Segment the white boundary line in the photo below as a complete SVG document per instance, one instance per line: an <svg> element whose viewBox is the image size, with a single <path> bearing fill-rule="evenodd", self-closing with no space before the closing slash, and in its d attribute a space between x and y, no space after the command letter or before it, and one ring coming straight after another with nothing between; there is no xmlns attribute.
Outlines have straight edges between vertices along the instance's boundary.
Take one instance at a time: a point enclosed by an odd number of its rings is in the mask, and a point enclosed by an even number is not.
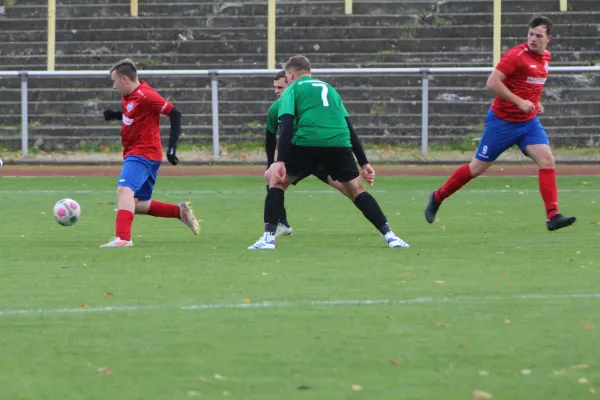
<svg viewBox="0 0 600 400"><path fill-rule="evenodd" d="M245 195L256 194L265 195L265 190L259 190L240 191L232 190L181 190L163 191L157 190L153 194L164 195L176 194L180 195ZM0 195L23 194L41 195L46 194L62 194L66 195L79 194L116 194L116 190L0 190ZM520 194L539 193L537 189L491 189L487 190L467 189L462 189L459 193L484 194L517 193ZM429 194L432 190L382 190L372 189L368 192L375 193L400 193ZM291 189L291 192L309 194L336 194L338 193L335 189L311 190L303 190ZM563 189L558 191L561 193L599 193L600 189Z"/></svg>
<svg viewBox="0 0 600 400"><path fill-rule="evenodd" d="M351 300L328 300L297 302L226 303L211 303L183 306L126 306L104 307L59 308L51 309L26 309L0 310L0 317L29 315L64 314L103 313L108 312L169 311L174 311L178 310L187 311L217 309L263 309L296 308L337 307L365 306L376 305L399 305L443 303L476 302L486 301L490 302L497 301L536 301L568 299L600 299L600 293L593 293L589 294L570 294L554 295L530 294L507 296L472 296L451 298L439 297L422 297L409 299Z"/></svg>

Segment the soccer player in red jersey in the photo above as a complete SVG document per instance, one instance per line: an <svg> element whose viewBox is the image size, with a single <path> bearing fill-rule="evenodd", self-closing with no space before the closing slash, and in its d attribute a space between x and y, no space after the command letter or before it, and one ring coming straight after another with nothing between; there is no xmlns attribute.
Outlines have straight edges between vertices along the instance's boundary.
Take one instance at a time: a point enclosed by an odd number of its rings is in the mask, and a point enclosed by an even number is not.
<svg viewBox="0 0 600 400"><path fill-rule="evenodd" d="M551 37L552 23L547 17L537 16L529 21L528 41L507 51L489 77L486 86L496 97L488 112L482 137L474 158L471 162L459 167L439 189L431 193L425 212L426 221L433 223L441 203L474 178L486 171L503 152L514 145L518 145L523 153L534 160L539 165L539 190L545 206L547 230L552 231L571 225L576 221L576 217L567 217L558 213L558 196L556 183L555 160L549 145L548 137L536 115L544 113L544 108L540 102L542 91L547 78L551 55L546 49Z"/></svg>
<svg viewBox="0 0 600 400"><path fill-rule="evenodd" d="M199 234L199 224L189 203L171 204L151 200L153 190L163 156L160 135L160 114L169 116L171 128L167 158L172 165L177 165L179 161L176 155L176 148L181 129L181 113L168 101L163 98L145 82L138 80L137 69L133 61L128 58L117 63L110 71L114 89L122 96L122 111L104 110L104 120L122 120L122 127L121 131L124 161L117 187L118 212L116 218L116 235L107 243L99 247L132 247L131 233L134 214L145 214L158 217L179 219L189 227L195 235Z"/></svg>

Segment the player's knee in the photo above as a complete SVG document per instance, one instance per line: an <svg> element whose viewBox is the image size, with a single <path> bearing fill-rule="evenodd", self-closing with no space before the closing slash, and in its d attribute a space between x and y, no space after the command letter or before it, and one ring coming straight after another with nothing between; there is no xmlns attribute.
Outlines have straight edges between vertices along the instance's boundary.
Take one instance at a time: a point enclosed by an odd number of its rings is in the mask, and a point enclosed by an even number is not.
<svg viewBox="0 0 600 400"><path fill-rule="evenodd" d="M490 167L492 163L486 162L481 161L477 159L473 159L469 165L469 167L472 177L476 177L482 174Z"/></svg>
<svg viewBox="0 0 600 400"><path fill-rule="evenodd" d="M132 189L128 187L123 186L119 186L117 189L117 195L119 198L124 197L129 197L133 198L134 197L134 193Z"/></svg>
<svg viewBox="0 0 600 400"><path fill-rule="evenodd" d="M540 168L555 168L555 160L552 154L548 154L538 158L537 162Z"/></svg>

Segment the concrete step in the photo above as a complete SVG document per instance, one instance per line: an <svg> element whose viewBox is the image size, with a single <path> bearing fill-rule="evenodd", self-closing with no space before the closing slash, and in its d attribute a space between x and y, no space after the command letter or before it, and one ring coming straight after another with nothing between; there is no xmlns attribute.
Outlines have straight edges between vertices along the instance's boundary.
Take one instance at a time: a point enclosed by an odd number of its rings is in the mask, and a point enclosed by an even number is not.
<svg viewBox="0 0 600 400"><path fill-rule="evenodd" d="M316 40L324 38L332 40L345 39L414 38L493 38L493 26L420 26L416 27L390 26L331 27L325 26L318 29L303 27L277 27L276 36L278 40L299 38ZM156 40L179 40L183 38L190 40L211 40L223 38L230 40L267 40L267 31L263 28L232 28L225 30L220 28L186 29L169 28L165 29L124 29L116 30L112 29L90 30L60 30L55 33L57 42L74 41L119 41L125 38L131 41ZM555 25L553 37L600 37L600 31L597 24L585 25ZM46 30L14 30L0 32L0 42L42 42L46 40ZM504 25L502 29L502 36L517 38L526 35L526 28L521 25Z"/></svg>
<svg viewBox="0 0 600 400"><path fill-rule="evenodd" d="M109 149L120 150L120 140L116 137L97 137L84 136L80 137L57 137L53 138L41 137L29 139L29 148L33 151L79 151L100 152ZM600 136L590 132L572 134L567 133L553 136L552 141L554 146L585 147L597 147L600 143ZM420 135L412 135L396 136L385 134L366 136L362 138L363 143L370 144L390 144L402 147L419 147L421 143ZM429 146L465 146L465 136L468 132L442 136L434 135L429 136ZM205 135L181 137L180 144L204 146L212 148L212 137L206 133ZM261 137L255 136L242 136L228 135L220 138L222 144L237 143L241 141L260 143ZM21 139L16 137L6 137L0 136L0 147L12 151L18 151L21 147ZM167 145L168 138L163 135L163 148ZM477 146L477 142L472 142L471 146L474 152Z"/></svg>
<svg viewBox="0 0 600 400"><path fill-rule="evenodd" d="M32 101L28 103L28 110L31 115L39 115L44 116L68 114L78 114L86 118L91 117L95 122L105 109L119 109L120 103L116 100L102 101L91 98L85 101L77 102L45 101ZM364 101L345 100L344 104L352 117L359 114L380 115L421 115L421 101L380 101L376 102ZM478 117L481 124L491 104L487 101L471 102L429 101L429 111L431 115L470 115ZM585 102L544 102L546 113L542 118L569 117L587 117L600 115L600 100ZM273 100L268 101L234 101L220 102L219 107L220 114L225 115L237 114L256 115L252 119L261 122L264 118ZM185 118L191 114L212 114L212 105L210 101L181 100L175 103L177 108L182 112ZM4 111L0 118L0 125L20 125L20 119L16 122L6 122L13 116L20 116L21 107L19 102L11 102L1 101L0 105Z"/></svg>
<svg viewBox="0 0 600 400"><path fill-rule="evenodd" d="M209 27L234 27L239 28L252 27L267 27L267 16L238 16L234 17L226 16L187 17L177 16L165 16L163 17L116 17L99 19L91 18L56 19L56 30L74 30L115 29L147 29L164 28L195 29ZM304 27L342 26L412 26L431 25L435 26L446 25L492 25L492 13L481 13L479 14L436 14L437 19L430 21L421 22L420 17L407 15L352 15L308 16L288 15L277 17L277 25L283 27L299 26ZM557 24L593 24L599 21L600 11L572 12L568 13L552 12L545 14ZM44 30L47 23L46 19L42 18L7 19L0 19L0 31L19 30L25 26L28 30ZM509 25L526 25L532 16L528 14L518 13L504 13L502 23Z"/></svg>
<svg viewBox="0 0 600 400"><path fill-rule="evenodd" d="M324 75L319 77L337 88L344 87L361 87L367 90L376 90L380 87L392 87L402 91L404 87L416 87L422 84L421 75L380 75ZM50 89L73 88L89 90L101 89L110 86L110 82L104 77L72 77L70 78L29 78L28 85L30 89ZM552 73L546 89L566 87L600 88L600 74L565 73L561 74ZM429 87L461 87L484 88L489 74L459 75L447 75L439 74L429 76ZM192 78L191 82L189 77L147 77L143 79L160 91L166 88L176 88L203 87L208 89L211 84L208 77ZM255 88L269 90L273 82L273 76L232 76L219 78L219 88L238 88L242 91L246 88ZM0 78L0 89L17 89L21 87L21 82L19 78Z"/></svg>
<svg viewBox="0 0 600 400"><path fill-rule="evenodd" d="M354 125L362 127L391 127L395 128L407 125L421 125L421 114L364 114L352 113L352 120ZM29 118L29 126L78 125L97 125L104 121L101 112L96 111L85 114L42 115L31 114ZM559 114L543 116L540 118L545 127L571 127L600 125L600 115L586 115L572 116ZM447 114L443 115L433 114L429 116L429 126L450 126L454 125L463 126L469 125L476 126L483 123L482 116L477 114ZM257 114L239 114L220 114L219 120L221 124L235 126L242 128L249 127L265 128L266 120L265 113ZM187 127L205 125L209 127L212 123L212 114L186 114L182 121L182 127L187 130ZM10 126L19 126L21 119L20 115L12 115L1 118L2 124Z"/></svg>
<svg viewBox="0 0 600 400"><path fill-rule="evenodd" d="M493 13L493 5L491 1L404 2L378 1L362 2L356 1L353 5L353 14L376 15L417 15L424 19L430 14L443 13ZM263 16L267 14L267 2L237 3L222 3L182 2L178 1L174 3L157 2L153 3L141 2L138 9L140 16L194 16L217 15L253 16ZM57 16L61 18L66 17L99 17L130 16L130 6L125 2L114 2L109 3L57 4ZM287 15L314 16L344 14L344 4L340 1L313 1L291 3L279 2L276 14ZM559 11L559 2L537 2L513 0L504 0L502 6L504 12L515 13L543 13ZM6 16L10 18L27 18L43 17L47 15L46 5L23 5L18 2L15 6L6 8ZM571 6L571 11L591 11L600 9L594 0L582 0Z"/></svg>
<svg viewBox="0 0 600 400"><path fill-rule="evenodd" d="M378 53L357 53L353 54L339 53L301 53L308 57L315 68L336 67L353 68L371 66L392 67L396 68L407 67L422 67L445 66L449 67L470 66L484 66L488 67L492 65L492 52L427 52L419 53L382 51ZM151 70L164 69L223 69L266 68L266 56L262 54L139 54L134 59L141 69ZM57 70L86 69L107 70L119 59L127 57L128 54L89 54L85 55L56 55ZM552 66L567 65L594 65L600 61L600 49L596 51L561 51L553 52ZM0 70L28 70L45 69L47 60L45 55L33 56L0 56ZM281 53L276 56L278 60L286 60L296 53Z"/></svg>
<svg viewBox="0 0 600 400"><path fill-rule="evenodd" d="M443 52L493 52L492 40L460 38L429 38L416 40L412 39L343 39L334 41L312 40L278 40L276 46L276 53L335 53L342 49L349 57L353 53L376 53L383 55L405 52L420 52L424 53ZM218 41L199 40L189 41L126 41L60 42L56 43L56 55L111 55L119 52L127 54L149 54L166 53L170 55L211 54L257 54L266 56L267 43L262 41L230 40L223 39ZM552 40L551 51L589 51L598 50L598 38L571 38L563 37ZM0 55L6 56L27 55L42 55L46 53L46 42L14 42L12 43L0 43ZM503 38L503 51L523 42L523 38Z"/></svg>
<svg viewBox="0 0 600 400"><path fill-rule="evenodd" d="M74 89L33 89L28 91L29 101L61 101L84 102L94 99L98 101L113 101L119 98L112 88L90 90ZM376 90L366 90L360 87L336 87L343 99L370 101L421 100L421 86L414 87L405 87L401 90L391 87L381 87ZM472 88L442 87L432 87L428 93L431 100L460 102L461 101L490 101L494 98L485 88L477 87ZM543 98L545 102L560 101L597 101L600 97L600 88L545 88ZM242 90L235 88L222 88L219 93L219 101L273 101L273 94L271 90L255 88L246 88ZM212 96L209 88L166 88L159 91L166 98L174 102L181 100L209 101ZM5 89L3 93L2 101L19 102L21 95L20 90L14 89Z"/></svg>

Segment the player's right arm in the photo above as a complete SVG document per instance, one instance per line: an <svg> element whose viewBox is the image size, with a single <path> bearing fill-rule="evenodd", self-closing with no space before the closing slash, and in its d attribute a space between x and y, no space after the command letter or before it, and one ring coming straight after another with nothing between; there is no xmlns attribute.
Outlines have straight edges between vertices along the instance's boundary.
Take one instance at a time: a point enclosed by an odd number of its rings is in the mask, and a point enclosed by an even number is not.
<svg viewBox="0 0 600 400"><path fill-rule="evenodd" d="M496 96L504 100L509 101L518 106L521 111L528 113L535 107L531 101L523 99L510 91L503 81L517 70L520 61L518 53L513 50L504 55L501 59L496 68L489 76L485 87Z"/></svg>

